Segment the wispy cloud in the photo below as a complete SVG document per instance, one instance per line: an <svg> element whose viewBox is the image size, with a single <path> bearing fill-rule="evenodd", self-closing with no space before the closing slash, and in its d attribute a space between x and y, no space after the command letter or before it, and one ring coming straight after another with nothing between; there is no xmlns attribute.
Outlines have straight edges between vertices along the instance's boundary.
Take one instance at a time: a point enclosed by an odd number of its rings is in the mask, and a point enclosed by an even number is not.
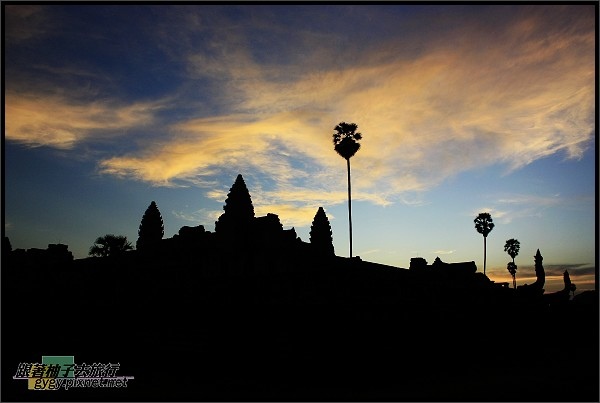
<svg viewBox="0 0 600 403"><path fill-rule="evenodd" d="M478 209L472 210L469 216L476 217L481 213L489 213L494 221L499 221L503 223L508 223L512 219L511 212L504 210L500 210L496 208L487 207L483 207Z"/></svg>
<svg viewBox="0 0 600 403"><path fill-rule="evenodd" d="M185 63L186 80L169 96L177 105L202 102L183 87L202 81L208 83L207 93L219 107L211 113L205 109L196 117L174 115L168 124L156 119L156 110L162 103L97 102L79 105L64 97L7 96L7 139L66 148L97 135L98 130L114 133L153 124L152 133L161 132L160 138L151 137L134 151L114 155L98 162L101 173L132 178L161 186L197 185L218 193L222 202L223 175L255 174L252 192L259 210L280 211L282 219L294 224L310 225L315 207L336 205L345 201L345 162L332 150L331 135L339 120L356 122L364 136L360 152L352 160L353 198L383 205L414 200L411 194L427 191L449 177L465 171L500 163L510 172L543 157L563 151L567 158L580 158L594 135L595 20L575 11L570 25L561 18L570 8L525 8L505 19L495 19L492 7L479 16L466 16L462 24L450 24L438 15L428 22L437 28L420 36L408 34L408 26L389 25L388 41L360 42L340 48L352 40L325 26L298 24L293 32L286 26L286 19L273 19L267 7L253 13L247 24L208 8L196 13L177 8L185 16L175 41L158 25L156 36L172 58ZM510 219L504 206L518 203L508 201L489 211L498 219ZM263 43L280 44L276 56L260 50ZM356 18L356 8L343 8L348 18ZM385 22L386 10L374 9ZM311 13L311 9L299 8L296 12Z"/></svg>
<svg viewBox="0 0 600 403"><path fill-rule="evenodd" d="M457 251L455 250L437 250L433 252L433 253L437 255L448 255L452 254Z"/></svg>
<svg viewBox="0 0 600 403"><path fill-rule="evenodd" d="M565 269L571 274L569 275L576 274L581 276L584 275L594 275L596 270L593 264L584 263L582 264L556 264L543 266L547 275L552 276L563 276Z"/></svg>
<svg viewBox="0 0 600 403"><path fill-rule="evenodd" d="M579 291L590 289L594 289L596 268L592 265L588 264L560 264L544 265L545 277L545 293L555 292L564 288L564 273L566 269L569 273L570 279L576 286ZM535 271L535 267L531 265L519 265L517 272L517 285L530 284L536 281ZM488 275L493 281L500 282L511 282L512 280L510 275L506 269L496 267L488 270Z"/></svg>
<svg viewBox="0 0 600 403"><path fill-rule="evenodd" d="M217 220L222 211L211 211L207 209L200 209L192 212L176 211L171 211L171 214L175 217L181 220L189 222L189 223L199 225L213 222Z"/></svg>
<svg viewBox="0 0 600 403"><path fill-rule="evenodd" d="M380 253L382 251L379 249L371 249L369 250L363 251L359 251L359 254L364 257L364 256L368 256L368 255Z"/></svg>
<svg viewBox="0 0 600 403"><path fill-rule="evenodd" d="M515 205L525 204L530 205L534 205L544 207L551 206L555 206L559 204L564 201L560 198L560 194L556 194L549 196L519 194L517 195L512 195L503 197L498 199L498 203L504 204Z"/></svg>
<svg viewBox="0 0 600 403"><path fill-rule="evenodd" d="M14 4L12 5L7 5L5 9L5 31L6 39L9 43L20 42L32 39L49 31L52 26L52 21L45 11L43 6L39 5L23 4Z"/></svg>
<svg viewBox="0 0 600 403"><path fill-rule="evenodd" d="M28 94L10 92L5 95L5 129L6 139L23 143L33 147L38 146L49 146L61 149L68 149L85 140L123 136L128 128L148 126L154 121L154 113L162 107L159 102L142 102L125 105L111 101L95 101L83 103L76 103L67 97L58 95Z"/></svg>
<svg viewBox="0 0 600 403"><path fill-rule="evenodd" d="M493 195L489 197L494 199L496 207L484 207L478 210L480 212L489 212L493 218L504 224L523 218L530 217L540 217L545 214L546 210L558 207L578 208L583 204L591 204L594 200L592 196L584 195L572 197L565 197L558 193L550 195L530 194L513 194ZM472 210L471 214L479 214Z"/></svg>
<svg viewBox="0 0 600 403"><path fill-rule="evenodd" d="M335 204L343 201L343 164L332 150L330 139L332 128L339 120L356 121L364 135L363 147L352 161L356 197L386 205L400 199L405 192L424 191L456 173L498 162L504 162L509 169L517 169L539 158L564 150L568 157L579 158L593 134L594 98L593 31L583 33L552 29L538 16L508 24L491 47L464 36L466 32L454 32L453 48L432 47L413 59L395 58L376 53L364 55L365 59L388 60L377 64L352 64L339 68L306 71L287 80L272 80L270 74L281 76L288 66L260 65L239 42L228 43L213 54L195 53L189 56L190 69L206 77L226 77L223 96L230 97L231 114L185 121L171 127L172 139L159 147L151 146L134 155L113 158L102 162L103 171L110 173L135 176L139 179L162 184L202 174L203 170L226 166L268 173L277 184L267 197L284 202L295 200L303 205L324 203ZM507 213L495 208L494 217L501 218ZM332 191L323 197L323 183ZM298 191L287 189L292 184Z"/></svg>

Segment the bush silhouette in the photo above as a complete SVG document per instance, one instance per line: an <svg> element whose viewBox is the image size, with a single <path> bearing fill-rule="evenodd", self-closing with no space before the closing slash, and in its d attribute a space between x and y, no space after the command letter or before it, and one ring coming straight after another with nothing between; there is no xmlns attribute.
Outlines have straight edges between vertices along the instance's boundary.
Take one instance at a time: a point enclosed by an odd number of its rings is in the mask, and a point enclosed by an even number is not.
<svg viewBox="0 0 600 403"><path fill-rule="evenodd" d="M128 250L134 249L132 245L125 236L119 235L108 234L97 238L94 244L89 251L89 256L106 257L112 257L120 255Z"/></svg>

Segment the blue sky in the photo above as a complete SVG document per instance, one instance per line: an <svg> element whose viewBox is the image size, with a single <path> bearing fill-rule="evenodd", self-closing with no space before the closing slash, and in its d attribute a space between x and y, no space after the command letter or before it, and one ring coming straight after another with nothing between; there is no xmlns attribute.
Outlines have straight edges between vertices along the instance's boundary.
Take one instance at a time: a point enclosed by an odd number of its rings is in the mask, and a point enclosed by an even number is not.
<svg viewBox="0 0 600 403"><path fill-rule="evenodd" d="M332 224L336 254L348 256L346 164L332 149L333 128L341 121L355 122L363 136L361 149L352 160L354 254L371 261L407 268L411 257L422 256L431 263L437 255L446 262L474 260L483 270L483 237L474 230L473 220L479 212L490 211L496 225L488 238L488 275L496 281L510 281L503 244L510 237L521 241L517 284L533 281L533 256L539 247L548 274L547 291L562 287L562 272L567 268L579 290L594 287L596 254L595 5L419 5L5 5L5 155L5 231L14 248L46 247L48 243L65 242L77 258L84 258L96 237L110 233L125 235L135 244L139 222L150 201L156 201L165 222L165 237L172 237L182 226L203 224L210 232L237 173L244 175L258 215L277 213L286 229L293 227L305 242L317 207L323 206Z"/></svg>

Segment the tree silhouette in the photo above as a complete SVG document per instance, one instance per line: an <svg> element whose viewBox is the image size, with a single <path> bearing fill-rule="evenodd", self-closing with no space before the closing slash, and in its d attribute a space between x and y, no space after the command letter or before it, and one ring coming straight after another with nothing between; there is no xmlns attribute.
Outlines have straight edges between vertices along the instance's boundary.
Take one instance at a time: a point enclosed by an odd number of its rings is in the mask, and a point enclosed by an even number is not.
<svg viewBox="0 0 600 403"><path fill-rule="evenodd" d="M513 288L516 289L516 276L517 266L514 262L508 262L507 267L507 269L511 275L513 280Z"/></svg>
<svg viewBox="0 0 600 403"><path fill-rule="evenodd" d="M222 233L237 231L244 231L248 229L255 215L250 195L242 175L239 173L228 194L223 208L224 212L215 224L215 232Z"/></svg>
<svg viewBox="0 0 600 403"><path fill-rule="evenodd" d="M326 255L334 255L334 250L331 227L329 221L323 208L320 206L312 222L310 233L310 242L318 252L318 253Z"/></svg>
<svg viewBox="0 0 600 403"><path fill-rule="evenodd" d="M490 214L486 212L482 212L474 220L476 230L483 235L484 239L484 276L486 272L486 243L487 237L494 227L493 220Z"/></svg>
<svg viewBox="0 0 600 403"><path fill-rule="evenodd" d="M512 259L513 263L515 258L518 254L520 249L520 242L516 239L512 239L512 238L508 240L507 240L504 247L504 251L507 252Z"/></svg>
<svg viewBox="0 0 600 403"><path fill-rule="evenodd" d="M138 233L138 239L136 243L136 249L141 250L148 249L156 245L164 237L164 226L161 214L155 202L153 200L145 212L142 218Z"/></svg>
<svg viewBox="0 0 600 403"><path fill-rule="evenodd" d="M129 250L133 249L132 245L125 236L119 235L108 234L96 239L93 246L89 249L89 256L108 257L112 257L120 255Z"/></svg>
<svg viewBox="0 0 600 403"><path fill-rule="evenodd" d="M349 227L350 257L352 257L352 230L351 207L351 184L350 163L350 159L360 148L358 141L362 139L362 134L356 131L358 127L355 123L340 122L334 129L336 131L333 135L334 150L347 161L348 189L348 200L349 222Z"/></svg>
<svg viewBox="0 0 600 403"><path fill-rule="evenodd" d="M513 286L516 290L516 275L517 267L514 261L515 257L518 255L520 248L520 242L516 239L511 238L505 242L504 251L507 252L512 259L512 264L508 271L512 274L513 282Z"/></svg>

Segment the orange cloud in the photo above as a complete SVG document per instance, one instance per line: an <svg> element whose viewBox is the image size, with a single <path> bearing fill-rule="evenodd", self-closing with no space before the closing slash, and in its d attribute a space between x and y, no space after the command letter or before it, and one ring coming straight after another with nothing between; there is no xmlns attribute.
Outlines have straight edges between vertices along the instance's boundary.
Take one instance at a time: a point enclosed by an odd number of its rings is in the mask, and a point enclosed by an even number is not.
<svg viewBox="0 0 600 403"><path fill-rule="evenodd" d="M406 191L425 191L455 173L503 161L511 169L517 169L537 159L564 150L572 159L581 156L592 136L594 125L594 50L592 32L581 35L550 36L555 40L538 40L531 32L542 29L537 20L531 20L516 26L491 46L482 48L465 39L461 48L434 49L413 60L397 59L374 65L349 65L342 69L306 73L291 81L271 81L244 52L228 52L223 62L192 56L192 68L202 69L205 74L223 73L233 78L224 88L224 96L231 96L232 113L221 116L183 121L170 128L170 140L159 146L150 146L135 156L116 157L102 162L104 172L129 175L160 184L197 175L220 166L235 166L268 174L278 185L269 195L283 204L295 198L300 205L335 204L345 201L345 163L332 151L331 134L339 120L356 121L364 137L361 149L352 160L353 184L356 198L386 205ZM323 183L333 192L323 201ZM519 41L524 29L532 39ZM305 161L304 166L293 166L294 159ZM289 188L293 184L298 193Z"/></svg>
<svg viewBox="0 0 600 403"><path fill-rule="evenodd" d="M89 139L99 131L105 132L107 137L121 135L123 130L150 124L153 120L153 114L160 106L155 103L135 103L131 105L113 105L103 102L76 103L62 96L55 95L27 94L18 94L10 91L5 97L5 127L6 139L21 142L31 146L49 146L62 149L70 149L83 140Z"/></svg>
<svg viewBox="0 0 600 403"><path fill-rule="evenodd" d="M95 136L99 130L116 135L152 123L154 131L161 130L161 140L144 142L139 150L101 160L99 170L107 174L131 177L160 186L199 185L211 189L218 172L225 170L267 176L274 185L259 184L250 191L267 206L287 209L288 221L310 223L304 209L343 203L346 199L345 162L334 152L331 137L334 125L343 120L356 122L364 136L361 149L352 160L353 198L381 205L402 201L407 192L422 192L463 171L503 162L509 170L519 169L535 160L562 151L570 158L580 158L593 137L595 110L595 31L584 24L573 27L555 24L551 18L528 9L519 17L495 30L464 26L443 36L424 38L417 53L395 39L365 51L360 58L349 63L331 62L325 34L318 49L307 55L305 64L291 66L257 62L248 48L243 36L236 30L222 29L211 41L211 53L191 52L184 57L190 77L217 80L219 90L215 96L224 109L219 115L184 119L165 125L154 114L166 101L128 105L118 108L108 103L78 104L64 97L7 94L7 139L68 149ZM495 211L494 216L501 219L503 211Z"/></svg>

